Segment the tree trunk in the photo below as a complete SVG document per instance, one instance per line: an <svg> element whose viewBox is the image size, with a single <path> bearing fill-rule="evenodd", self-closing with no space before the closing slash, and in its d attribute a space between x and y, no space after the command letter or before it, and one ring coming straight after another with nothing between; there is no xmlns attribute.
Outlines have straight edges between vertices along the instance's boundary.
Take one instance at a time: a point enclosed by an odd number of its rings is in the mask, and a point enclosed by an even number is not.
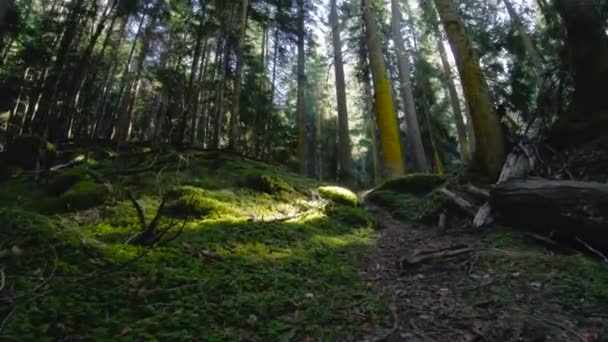
<svg viewBox="0 0 608 342"><path fill-rule="evenodd" d="M247 24L247 18L249 2L248 0L242 0L240 17L239 22L239 32L236 44L236 66L234 84L234 91L233 104L230 122L230 131L229 148L231 151L238 152L240 147L239 145L240 129L240 119L239 115L240 111L240 104L242 76L243 54Z"/></svg>
<svg viewBox="0 0 608 342"><path fill-rule="evenodd" d="M305 111L306 82L305 65L305 17L304 0L298 0L298 12L297 35L298 39L297 44L297 107L296 118L297 140L297 154L299 165L300 174L307 174L306 151L307 153L306 145L307 141Z"/></svg>
<svg viewBox="0 0 608 342"><path fill-rule="evenodd" d="M494 110L492 100L481 70L478 57L468 37L453 0L434 0L437 10L445 28L451 46L454 53L464 90L471 114L475 132L476 145L474 162L481 173L488 176L490 181L495 181L500 173L505 159L505 143L500 120Z"/></svg>
<svg viewBox="0 0 608 342"><path fill-rule="evenodd" d="M574 99L575 112L573 111L570 119L574 122L580 122L589 127L600 122L604 125L598 128L598 134L605 134L604 128L608 120L608 96L606 96L606 88L608 84L608 45L599 9L593 0L554 0L555 7L563 19L567 30L567 47L570 65L574 75L575 94Z"/></svg>
<svg viewBox="0 0 608 342"><path fill-rule="evenodd" d="M393 178L401 176L405 174L405 170L401 140L386 67L382 52L376 19L374 4L373 0L363 0L363 9L366 32L366 40L369 53L370 66L373 78L375 105L381 145L382 146L385 172L388 178Z"/></svg>
<svg viewBox="0 0 608 342"><path fill-rule="evenodd" d="M401 11L398 0L391 0L391 22L392 36L397 52L397 57L399 76L399 82L401 98L404 106L405 117L407 126L407 135L416 171L425 172L429 171L429 166L424 149L420 131L420 127L413 94L410 73L410 65L409 56L405 46L401 31Z"/></svg>
<svg viewBox="0 0 608 342"><path fill-rule="evenodd" d="M502 0L512 21L516 28L519 34L522 41L524 47L534 67L537 75L541 75L544 69L544 65L540 56L531 38L525 28L518 14L515 10L510 0Z"/></svg>
<svg viewBox="0 0 608 342"><path fill-rule="evenodd" d="M378 185L381 181L380 160L378 150L376 119L375 110L372 98L373 98L369 76L366 73L365 79L363 83L366 107L365 109L368 114L368 118L370 129L371 147L373 174L374 185Z"/></svg>
<svg viewBox="0 0 608 342"><path fill-rule="evenodd" d="M331 10L329 18L332 32L332 40L333 46L336 90L338 113L338 177L340 182L348 182L352 176L352 166L351 145L349 131L347 102L346 97L346 89L344 68L342 54L342 45L340 23L337 8L336 0L331 0Z"/></svg>
<svg viewBox="0 0 608 342"><path fill-rule="evenodd" d="M555 181L540 179L516 179L499 184L491 192L490 203L499 220L510 225L528 228L544 234L551 235L555 238L573 240L579 238L593 245L597 248L608 250L608 188L606 184L569 181Z"/></svg>
<svg viewBox="0 0 608 342"><path fill-rule="evenodd" d="M437 42L438 49L442 66L444 72L445 84L448 90L450 101L454 116L462 159L466 162L469 162L471 158L470 143L469 137L467 137L467 128L465 124L464 119L456 86L454 81L454 77L452 70L444 44L443 37L435 18L433 18L432 23ZM434 10L431 15L435 16Z"/></svg>

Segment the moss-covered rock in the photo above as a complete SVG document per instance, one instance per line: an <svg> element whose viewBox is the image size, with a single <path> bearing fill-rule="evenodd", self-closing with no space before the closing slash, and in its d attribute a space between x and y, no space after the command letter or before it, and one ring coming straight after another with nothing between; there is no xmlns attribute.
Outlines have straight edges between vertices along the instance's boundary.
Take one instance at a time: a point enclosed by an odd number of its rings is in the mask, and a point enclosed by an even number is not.
<svg viewBox="0 0 608 342"><path fill-rule="evenodd" d="M245 185L253 189L258 191L263 192L270 194L277 194L283 192L294 192L294 189L288 182L281 178L274 176L262 174L255 174L246 178Z"/></svg>
<svg viewBox="0 0 608 342"><path fill-rule="evenodd" d="M335 220L344 226L352 229L367 228L373 227L373 221L369 213L361 208L357 208L346 206L336 206L328 211L327 214L331 219Z"/></svg>
<svg viewBox="0 0 608 342"><path fill-rule="evenodd" d="M168 215L176 217L195 217L199 218L204 217L219 217L232 214L231 210L222 202L212 197L203 189L191 186L181 186L170 191L167 195L169 199L166 205L165 210Z"/></svg>
<svg viewBox="0 0 608 342"><path fill-rule="evenodd" d="M21 135L23 136L18 136L13 139L7 151L7 162L12 165L28 170L33 169L36 167L38 160L43 165L50 165L55 161L57 153L54 145L48 142L39 136L33 135Z"/></svg>
<svg viewBox="0 0 608 342"><path fill-rule="evenodd" d="M85 180L89 178L89 174L87 169L82 167L76 167L59 173L59 174L52 176L47 187L48 193L52 195L58 196L64 193L74 185L79 182Z"/></svg>
<svg viewBox="0 0 608 342"><path fill-rule="evenodd" d="M436 221L439 215L443 210L447 204L447 199L443 194L438 191L431 192L421 197L406 193L398 193L393 191L383 190L377 190L368 196L369 200L385 208L393 215L397 218L405 221L431 223Z"/></svg>
<svg viewBox="0 0 608 342"><path fill-rule="evenodd" d="M340 187L334 186L324 186L318 188L319 194L324 198L332 201L339 204L356 207L359 203L358 197L355 193L348 189Z"/></svg>
<svg viewBox="0 0 608 342"><path fill-rule="evenodd" d="M107 198L109 194L107 187L91 181L85 180L76 183L60 196L60 201L63 207L68 210L85 210L103 204Z"/></svg>
<svg viewBox="0 0 608 342"><path fill-rule="evenodd" d="M435 174L419 173L417 174L411 174L404 177L393 179L386 182L377 189L380 190L387 190L395 192L413 194L419 196L424 195L429 193L441 185L446 181L445 177Z"/></svg>

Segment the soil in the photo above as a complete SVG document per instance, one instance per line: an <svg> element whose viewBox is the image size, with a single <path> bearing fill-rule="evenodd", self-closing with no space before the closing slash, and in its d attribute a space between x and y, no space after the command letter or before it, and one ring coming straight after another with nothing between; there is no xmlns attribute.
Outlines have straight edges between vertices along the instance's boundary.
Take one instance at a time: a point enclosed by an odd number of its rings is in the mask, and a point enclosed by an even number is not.
<svg viewBox="0 0 608 342"><path fill-rule="evenodd" d="M377 340L390 342L439 341L608 341L608 316L588 309L584 315L563 309L563 304L546 291L548 284L531 282L522 266L511 260L520 250L502 250L489 247L481 235L470 228L452 228L445 231L419 224L399 222L381 207L368 203L368 208L381 228L377 250L369 259L364 273L370 284L388 300L394 323L391 331ZM408 262L425 253L450 250L463 250L464 247L471 250L454 256L437 258L415 263ZM500 264L508 267L496 267L484 254L489 252L500 257Z"/></svg>

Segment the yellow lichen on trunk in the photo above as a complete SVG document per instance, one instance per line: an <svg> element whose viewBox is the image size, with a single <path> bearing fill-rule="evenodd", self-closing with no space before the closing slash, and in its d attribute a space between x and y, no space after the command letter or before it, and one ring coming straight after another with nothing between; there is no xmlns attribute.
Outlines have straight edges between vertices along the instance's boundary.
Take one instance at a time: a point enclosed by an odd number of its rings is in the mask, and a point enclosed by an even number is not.
<svg viewBox="0 0 608 342"><path fill-rule="evenodd" d="M374 95L377 120L384 161L385 174L389 178L393 178L401 176L405 174L405 167L403 157L403 152L399 130L388 78L385 64L380 44L375 14L372 0L365 0L363 4L367 43L369 54L370 65L373 78L374 88Z"/></svg>
<svg viewBox="0 0 608 342"><path fill-rule="evenodd" d="M480 168L479 169L493 180L497 179L501 171L506 156L504 138L500 121L494 110L488 87L485 82L479 63L479 58L473 49L462 22L458 15L457 9L452 0L434 0L436 7L447 34L449 42L454 54L473 123L476 143L474 161Z"/></svg>

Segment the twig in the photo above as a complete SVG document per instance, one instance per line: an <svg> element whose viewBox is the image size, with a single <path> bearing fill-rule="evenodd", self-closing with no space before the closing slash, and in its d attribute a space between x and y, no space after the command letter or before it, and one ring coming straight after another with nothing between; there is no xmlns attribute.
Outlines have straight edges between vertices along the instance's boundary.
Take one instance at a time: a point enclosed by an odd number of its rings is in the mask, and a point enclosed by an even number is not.
<svg viewBox="0 0 608 342"><path fill-rule="evenodd" d="M608 263L608 258L603 254L599 251L595 249L588 244L584 241L578 237L576 237L576 241L580 243L584 246L591 252L597 255L602 258L604 262Z"/></svg>
<svg viewBox="0 0 608 342"><path fill-rule="evenodd" d="M525 310L513 307L508 308L513 311L515 311L523 313L531 317L539 320L559 328L563 329L563 330L568 332L577 337L579 340L583 341L587 340L584 337L574 330L560 323L538 315L532 313Z"/></svg>
<svg viewBox="0 0 608 342"><path fill-rule="evenodd" d="M5 283L5 274L3 269L0 269L0 292L4 289Z"/></svg>
<svg viewBox="0 0 608 342"><path fill-rule="evenodd" d="M0 333L2 333L3 332L6 325L14 313L16 309L16 306L13 306L11 310L8 314L2 321L0 324Z"/></svg>
<svg viewBox="0 0 608 342"><path fill-rule="evenodd" d="M58 255L56 250L54 246L52 248L54 255L54 265L50 275L39 284L37 286L23 294L16 296L15 296L14 300L26 297L28 297L32 294L36 292L43 287L49 283L54 276L58 267Z"/></svg>

